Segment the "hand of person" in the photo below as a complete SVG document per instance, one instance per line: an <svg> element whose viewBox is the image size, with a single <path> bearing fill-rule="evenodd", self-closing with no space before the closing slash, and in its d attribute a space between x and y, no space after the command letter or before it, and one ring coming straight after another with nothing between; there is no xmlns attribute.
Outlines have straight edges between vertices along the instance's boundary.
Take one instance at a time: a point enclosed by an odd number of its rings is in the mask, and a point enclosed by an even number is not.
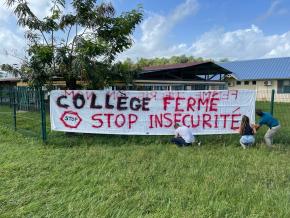
<svg viewBox="0 0 290 218"><path fill-rule="evenodd" d="M252 124L251 126L255 131L255 132L261 127L257 124Z"/></svg>
<svg viewBox="0 0 290 218"><path fill-rule="evenodd" d="M251 127L256 129L258 126L259 125L253 124L251 124Z"/></svg>

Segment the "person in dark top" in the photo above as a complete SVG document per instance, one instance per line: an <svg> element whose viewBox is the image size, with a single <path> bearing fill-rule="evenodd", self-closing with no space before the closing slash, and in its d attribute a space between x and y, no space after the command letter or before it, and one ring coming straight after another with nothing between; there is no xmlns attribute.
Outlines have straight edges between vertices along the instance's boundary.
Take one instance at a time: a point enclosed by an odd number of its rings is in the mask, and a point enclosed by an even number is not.
<svg viewBox="0 0 290 218"><path fill-rule="evenodd" d="M258 130L261 126L265 125L269 127L269 128L264 137L267 146L271 147L273 142L273 138L274 136L278 131L281 127L278 120L271 115L270 113L264 112L260 109L257 109L256 112L257 115L261 117L258 123L258 124L255 125L255 128Z"/></svg>
<svg viewBox="0 0 290 218"><path fill-rule="evenodd" d="M248 117L244 115L242 118L241 124L240 127L239 132L241 136L240 142L241 146L245 149L248 147L252 146L255 142L254 133L255 135L256 131L255 127L250 125L249 117Z"/></svg>

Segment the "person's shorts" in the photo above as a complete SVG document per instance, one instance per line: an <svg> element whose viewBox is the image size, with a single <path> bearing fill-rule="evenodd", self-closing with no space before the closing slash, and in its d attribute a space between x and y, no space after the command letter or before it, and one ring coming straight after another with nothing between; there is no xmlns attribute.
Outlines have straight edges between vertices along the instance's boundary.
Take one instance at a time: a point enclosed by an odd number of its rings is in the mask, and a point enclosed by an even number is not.
<svg viewBox="0 0 290 218"><path fill-rule="evenodd" d="M241 137L240 142L244 144L245 145L253 145L255 141L255 139L253 135L245 135Z"/></svg>

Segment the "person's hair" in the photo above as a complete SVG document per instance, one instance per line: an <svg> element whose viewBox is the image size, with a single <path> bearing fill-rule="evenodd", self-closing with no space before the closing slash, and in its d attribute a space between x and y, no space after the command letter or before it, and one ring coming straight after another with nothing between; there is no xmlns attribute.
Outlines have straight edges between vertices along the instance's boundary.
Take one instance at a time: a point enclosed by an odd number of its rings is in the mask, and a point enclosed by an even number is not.
<svg viewBox="0 0 290 218"><path fill-rule="evenodd" d="M258 116L262 116L263 115L263 111L260 109L256 109L256 113Z"/></svg>
<svg viewBox="0 0 290 218"><path fill-rule="evenodd" d="M249 117L245 115L242 116L240 131L240 134L243 135L244 135L246 126L250 125Z"/></svg>
<svg viewBox="0 0 290 218"><path fill-rule="evenodd" d="M180 125L179 123L175 123L174 126L175 129L181 126Z"/></svg>

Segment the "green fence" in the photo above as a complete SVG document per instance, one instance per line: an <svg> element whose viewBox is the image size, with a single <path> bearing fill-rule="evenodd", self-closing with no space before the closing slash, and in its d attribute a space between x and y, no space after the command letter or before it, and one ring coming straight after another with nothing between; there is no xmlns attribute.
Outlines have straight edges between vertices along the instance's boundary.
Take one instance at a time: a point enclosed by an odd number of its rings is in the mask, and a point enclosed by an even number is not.
<svg viewBox="0 0 290 218"><path fill-rule="evenodd" d="M278 119L280 123L282 128L279 132L277 137L275 137L275 142L282 144L289 145L290 143L290 94L286 94L278 93L274 90L270 89L265 89L267 90L257 90L257 95L256 108L259 108L263 110L263 111L267 111L272 113L274 117ZM261 141L263 136L267 129L268 128L264 127L262 129L258 131L258 133L257 137L260 137ZM256 117L257 122L259 118L260 117Z"/></svg>
<svg viewBox="0 0 290 218"><path fill-rule="evenodd" d="M1 117L0 121L0 125L8 127L22 133L25 137L36 137L43 140L45 142L57 137L61 138L65 138L68 134L57 132L50 132L50 125L48 103L49 100L45 98L46 94L43 90L26 87L7 87L4 89L0 89L0 113ZM278 118L282 127L276 142L282 144L290 144L290 96L277 93L271 90L257 90L257 98L256 107L266 111L272 112L274 116ZM237 141L238 135L229 135L225 136L220 136L224 141L229 142ZM267 129L265 127L258 131L257 141L263 141L263 136ZM213 136L202 136L203 140L209 142L216 137Z"/></svg>
<svg viewBox="0 0 290 218"><path fill-rule="evenodd" d="M41 89L37 89L28 87L6 87L1 89L0 90L0 113L1 117L0 122L1 125L6 126L20 132L25 136L41 138L45 143L47 138L46 135L47 134L46 127L46 119L50 118L46 114L46 106L47 104L44 99L44 93Z"/></svg>
<svg viewBox="0 0 290 218"><path fill-rule="evenodd" d="M38 111L40 108L40 96L38 90L33 88L25 87L17 87L16 91L17 105L17 109L20 111Z"/></svg>

